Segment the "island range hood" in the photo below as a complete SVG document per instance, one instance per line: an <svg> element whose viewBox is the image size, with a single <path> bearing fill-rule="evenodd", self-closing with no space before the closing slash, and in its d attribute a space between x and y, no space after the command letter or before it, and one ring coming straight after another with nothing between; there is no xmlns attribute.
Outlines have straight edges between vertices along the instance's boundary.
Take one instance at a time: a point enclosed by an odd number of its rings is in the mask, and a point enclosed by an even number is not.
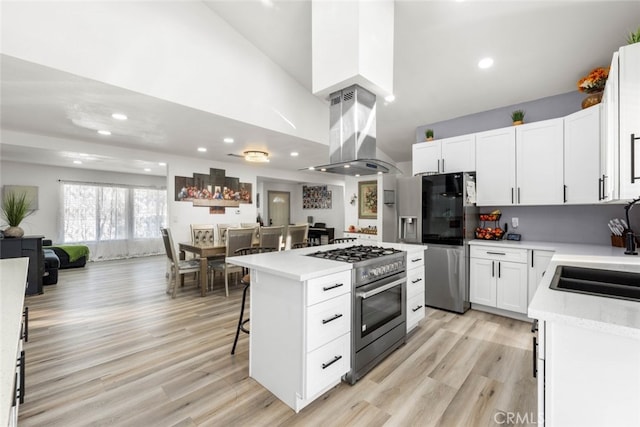
<svg viewBox="0 0 640 427"><path fill-rule="evenodd" d="M375 158L376 154L376 95L358 85L353 85L330 94L330 164L317 166L311 169L319 171L354 176L361 176L382 173L400 173L399 169L390 163Z"/></svg>

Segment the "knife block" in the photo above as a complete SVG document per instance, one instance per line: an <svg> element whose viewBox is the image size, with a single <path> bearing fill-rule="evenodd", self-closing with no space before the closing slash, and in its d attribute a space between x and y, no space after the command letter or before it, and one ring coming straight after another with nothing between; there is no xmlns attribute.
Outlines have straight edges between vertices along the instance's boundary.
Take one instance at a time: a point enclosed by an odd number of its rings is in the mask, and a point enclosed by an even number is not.
<svg viewBox="0 0 640 427"><path fill-rule="evenodd" d="M611 245L615 247L625 247L625 244L624 237L622 236L611 235Z"/></svg>

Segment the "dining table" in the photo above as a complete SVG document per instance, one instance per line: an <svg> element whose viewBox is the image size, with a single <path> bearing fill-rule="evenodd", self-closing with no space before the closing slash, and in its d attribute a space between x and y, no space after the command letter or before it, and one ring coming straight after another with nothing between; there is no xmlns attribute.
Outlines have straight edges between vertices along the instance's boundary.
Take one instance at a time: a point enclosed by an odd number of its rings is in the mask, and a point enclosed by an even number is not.
<svg viewBox="0 0 640 427"><path fill-rule="evenodd" d="M226 255L226 246L223 242L211 244L210 243L200 244L196 244L189 242L183 242L179 244L179 255L180 259L185 259L186 252L189 252L198 255L200 259L200 278L201 296L205 297L207 288L208 268L208 262L210 258L214 258ZM184 276L182 276L182 281L184 280Z"/></svg>

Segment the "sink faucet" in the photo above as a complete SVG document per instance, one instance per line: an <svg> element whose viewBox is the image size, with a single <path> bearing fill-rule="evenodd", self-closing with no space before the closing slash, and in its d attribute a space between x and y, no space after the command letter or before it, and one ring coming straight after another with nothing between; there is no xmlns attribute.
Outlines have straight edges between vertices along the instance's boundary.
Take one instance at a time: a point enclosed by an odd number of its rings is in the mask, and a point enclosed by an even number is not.
<svg viewBox="0 0 640 427"><path fill-rule="evenodd" d="M628 203L625 207L626 220L628 228L625 232L626 249L624 253L627 255L638 255L638 252L636 250L635 235L632 229L630 228L629 213L633 205L640 202L640 198L637 198Z"/></svg>

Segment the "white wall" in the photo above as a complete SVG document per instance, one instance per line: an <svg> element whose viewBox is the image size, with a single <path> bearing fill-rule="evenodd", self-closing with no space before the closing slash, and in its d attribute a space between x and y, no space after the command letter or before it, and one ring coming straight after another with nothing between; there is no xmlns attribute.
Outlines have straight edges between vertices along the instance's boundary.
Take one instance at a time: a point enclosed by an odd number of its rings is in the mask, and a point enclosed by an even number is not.
<svg viewBox="0 0 640 427"><path fill-rule="evenodd" d="M135 185L165 187L167 182L165 177L108 172L75 168L68 168L2 161L0 165L0 185L32 185L38 187L39 209L32 215L26 218L21 225L27 235L42 235L58 244L62 241L60 180Z"/></svg>

